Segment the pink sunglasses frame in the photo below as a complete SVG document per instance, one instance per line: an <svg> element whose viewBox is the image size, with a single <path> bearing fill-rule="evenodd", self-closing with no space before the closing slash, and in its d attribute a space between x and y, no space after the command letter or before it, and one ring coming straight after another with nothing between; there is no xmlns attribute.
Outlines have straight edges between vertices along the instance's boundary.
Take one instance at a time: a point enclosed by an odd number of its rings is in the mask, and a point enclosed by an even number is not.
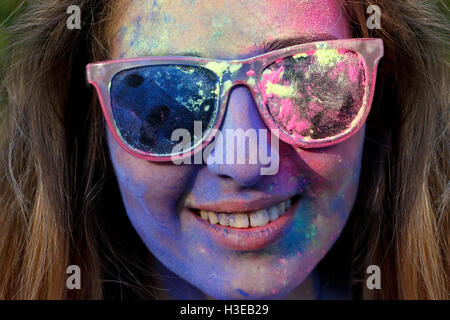
<svg viewBox="0 0 450 320"><path fill-rule="evenodd" d="M91 63L86 66L87 79L96 89L107 124L117 142L124 150L137 157L151 161L170 161L175 157L179 159L191 156L202 149L211 141L214 136L215 129L219 129L226 110L230 90L237 85L244 85L250 89L260 114L268 128L283 141L294 146L305 148L319 148L336 144L348 138L358 131L364 123L369 113L375 88L377 65L383 54L383 39L367 38L353 38L307 43L289 47L241 60L233 60L213 59L181 56L147 57L113 60ZM134 149L122 139L114 120L111 107L110 88L112 78L119 72L133 68L154 65L164 65L167 64L187 65L202 67L211 71L218 76L220 89L216 118L212 127L208 129L202 140L187 151L182 153L160 156ZM279 59L298 54L307 53L322 49L352 50L362 57L366 76L365 91L361 108L351 126L341 133L330 138L313 140L298 140L283 132L273 120L266 107L262 102L263 98L259 90L259 80L265 68Z"/></svg>

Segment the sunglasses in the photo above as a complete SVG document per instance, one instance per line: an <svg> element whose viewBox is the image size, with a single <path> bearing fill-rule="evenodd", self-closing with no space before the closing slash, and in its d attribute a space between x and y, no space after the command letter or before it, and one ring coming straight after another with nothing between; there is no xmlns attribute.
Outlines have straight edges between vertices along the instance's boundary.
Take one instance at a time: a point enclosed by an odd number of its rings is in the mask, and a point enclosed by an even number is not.
<svg viewBox="0 0 450 320"><path fill-rule="evenodd" d="M237 85L244 85L251 91L259 113L267 126L284 142L302 148L317 148L330 146L341 142L356 132L364 123L368 115L373 97L378 62L383 55L383 43L381 39L364 38L323 41L297 45L241 60L227 60L180 56L146 57L91 63L87 65L87 79L96 89L107 124L119 145L132 155L152 161L170 161L174 155L178 158L188 157L205 147L213 138L223 119L231 89ZM201 122L202 136L192 141L188 147L177 153L172 152L177 142L170 139L175 129L185 129L194 136L194 122Z"/></svg>

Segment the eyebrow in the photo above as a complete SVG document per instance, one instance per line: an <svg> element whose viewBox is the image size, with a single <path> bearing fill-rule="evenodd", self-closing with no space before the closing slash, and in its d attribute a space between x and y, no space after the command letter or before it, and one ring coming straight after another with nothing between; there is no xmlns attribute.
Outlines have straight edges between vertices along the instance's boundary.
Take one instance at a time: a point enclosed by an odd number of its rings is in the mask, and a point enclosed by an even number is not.
<svg viewBox="0 0 450 320"><path fill-rule="evenodd" d="M312 42L321 41L333 40L338 39L334 36L329 34L316 34L316 35L297 37L288 38L284 39L277 39L273 41L266 43L260 46L259 52L264 53L277 50L296 45L308 43Z"/></svg>
<svg viewBox="0 0 450 320"><path fill-rule="evenodd" d="M261 45L257 46L257 51L256 49L257 54L261 54L277 50L296 45L313 42L320 41L334 40L338 38L330 34L316 34L309 36L294 37L283 39L277 39L273 41L267 42ZM176 55L182 56L197 57L204 57L200 53L192 51L185 51Z"/></svg>

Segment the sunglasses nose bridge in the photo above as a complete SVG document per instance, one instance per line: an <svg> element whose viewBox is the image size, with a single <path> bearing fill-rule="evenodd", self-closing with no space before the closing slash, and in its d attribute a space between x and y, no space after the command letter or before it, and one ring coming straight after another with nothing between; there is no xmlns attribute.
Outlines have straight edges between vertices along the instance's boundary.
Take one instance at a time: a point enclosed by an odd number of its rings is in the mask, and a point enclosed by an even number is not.
<svg viewBox="0 0 450 320"><path fill-rule="evenodd" d="M221 80L222 84L222 93L223 91L222 99L228 100L231 90L237 86L245 86L252 94L254 99L256 100L255 91L257 91L257 86L256 88L257 81L256 77L257 73L256 71L259 67L252 61L245 62L241 62L231 63L229 68L230 72L226 73Z"/></svg>
<svg viewBox="0 0 450 320"><path fill-rule="evenodd" d="M229 108L230 96L233 90L240 87L245 87L249 92L252 98L254 106L259 113L262 114L264 113L264 107L258 98L259 88L258 90L256 76L258 68L254 63L248 62L246 63L242 63L242 65L237 72L227 74L222 77L222 87L220 100L219 113L217 125L219 128L222 123L227 109Z"/></svg>

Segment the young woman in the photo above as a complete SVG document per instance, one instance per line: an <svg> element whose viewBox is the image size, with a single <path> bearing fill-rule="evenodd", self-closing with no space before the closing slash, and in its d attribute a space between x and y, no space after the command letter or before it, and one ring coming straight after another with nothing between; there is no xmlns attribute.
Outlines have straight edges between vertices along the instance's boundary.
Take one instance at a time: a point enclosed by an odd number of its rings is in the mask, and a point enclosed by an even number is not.
<svg viewBox="0 0 450 320"><path fill-rule="evenodd" d="M448 299L448 179L449 175L448 100L448 25L433 4L411 1L339 1L335 0L235 1L125 1L63 0L56 2L30 3L14 26L3 76L4 97L1 112L0 299L96 299L100 298L181 299L187 298L284 299L374 298L379 299ZM221 144L207 144L212 130L255 130L258 138L270 135L268 147L280 157L276 172L261 175L264 164L207 161L219 153L249 157L251 145L232 149L233 141L225 136ZM170 134L179 127L192 133L195 119L203 124L204 139L183 154L185 160L212 146L202 162L174 164ZM67 29L67 8L74 4L81 9L81 29ZM67 267L72 265L80 266L81 289L67 288ZM380 28L368 28L367 7L378 4L381 13ZM374 289L366 284L371 264L379 267L381 284Z"/></svg>

